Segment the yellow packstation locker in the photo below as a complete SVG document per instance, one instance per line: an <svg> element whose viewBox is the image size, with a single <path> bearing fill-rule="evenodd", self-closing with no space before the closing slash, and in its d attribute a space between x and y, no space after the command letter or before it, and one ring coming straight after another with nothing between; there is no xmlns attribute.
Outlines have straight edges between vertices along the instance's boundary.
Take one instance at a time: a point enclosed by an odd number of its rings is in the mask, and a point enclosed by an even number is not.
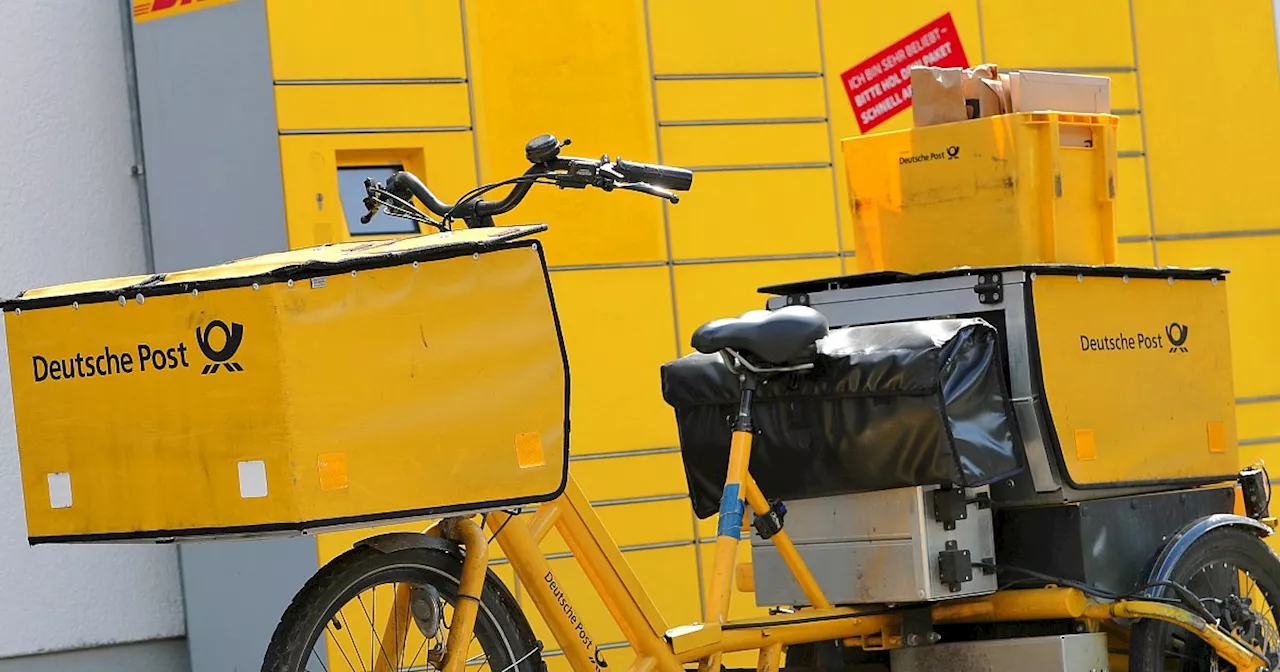
<svg viewBox="0 0 1280 672"><path fill-rule="evenodd" d="M568 459L567 362L540 244L520 238L543 229L531 226L457 231L399 239L337 244L272 254L190 271L60 286L26 292L4 305L29 536L33 542L186 538L288 533L538 502L556 497L565 486Z"/></svg>

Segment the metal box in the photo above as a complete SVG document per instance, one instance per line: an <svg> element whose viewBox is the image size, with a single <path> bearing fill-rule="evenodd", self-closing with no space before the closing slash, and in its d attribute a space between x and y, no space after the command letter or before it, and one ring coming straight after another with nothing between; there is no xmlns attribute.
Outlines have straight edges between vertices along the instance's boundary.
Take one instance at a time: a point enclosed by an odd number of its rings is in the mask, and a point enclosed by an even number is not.
<svg viewBox="0 0 1280 672"><path fill-rule="evenodd" d="M543 255L535 241L514 241L543 227L501 227L301 249L161 276L97 281L31 291L3 304L28 531L32 542L107 541L276 534L483 510L553 499L565 488L568 460L567 363Z"/></svg>
<svg viewBox="0 0 1280 672"><path fill-rule="evenodd" d="M1235 486L1220 486L1068 503L1054 506L1002 507L995 512L997 563L1075 581L1117 594L1126 594L1145 586L1152 563L1179 530L1196 520L1214 514L1233 513ZM1002 582L1018 581L1026 588L1027 577L1010 573L1000 575Z"/></svg>
<svg viewBox="0 0 1280 672"><path fill-rule="evenodd" d="M962 268L922 274L872 273L766 287L769 308L807 303L824 314L834 327L931 318L981 317L1003 333L1011 396L1026 452L1024 475L992 485L992 497L1001 503L1053 503L1173 489L1234 480L1238 464L1225 274L1221 269L1134 268L1110 266L1031 265L987 268Z"/></svg>
<svg viewBox="0 0 1280 672"><path fill-rule="evenodd" d="M788 501L785 525L799 552L828 599L837 604L924 602L986 594L997 590L996 577L971 565L995 557L992 516L986 487L964 490L922 486L836 496ZM808 602L772 543L752 533L753 588L758 606L808 606Z"/></svg>
<svg viewBox="0 0 1280 672"><path fill-rule="evenodd" d="M890 661L892 672L933 672L940 670L1019 672L1106 672L1110 669L1106 635L1102 633L1075 634L959 642L917 647L900 648L891 652Z"/></svg>

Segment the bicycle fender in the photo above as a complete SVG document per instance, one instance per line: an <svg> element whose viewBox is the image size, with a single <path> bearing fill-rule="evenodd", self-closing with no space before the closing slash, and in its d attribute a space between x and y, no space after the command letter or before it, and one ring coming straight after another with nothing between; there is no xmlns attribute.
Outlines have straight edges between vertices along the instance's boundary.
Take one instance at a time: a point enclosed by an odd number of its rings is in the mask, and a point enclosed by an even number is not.
<svg viewBox="0 0 1280 672"><path fill-rule="evenodd" d="M1212 514L1195 520L1181 528L1170 540L1157 557L1148 579L1148 583L1170 580L1174 568L1178 562L1199 539L1209 532L1224 527L1238 527L1255 532L1260 537L1266 537L1274 531L1266 525L1254 519L1233 514ZM1165 588L1157 586L1147 589L1146 594L1153 597L1159 595Z"/></svg>
<svg viewBox="0 0 1280 672"><path fill-rule="evenodd" d="M389 532L364 539L356 543L356 547L369 547L383 553L391 553L412 548L427 548L445 552L459 559L464 557L460 546L452 541L436 536L413 532Z"/></svg>

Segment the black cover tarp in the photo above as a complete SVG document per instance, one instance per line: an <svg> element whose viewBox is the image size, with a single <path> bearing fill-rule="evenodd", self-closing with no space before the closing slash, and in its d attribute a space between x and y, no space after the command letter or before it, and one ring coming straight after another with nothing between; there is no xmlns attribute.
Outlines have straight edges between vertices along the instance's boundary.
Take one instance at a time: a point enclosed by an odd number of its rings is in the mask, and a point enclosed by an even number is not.
<svg viewBox="0 0 1280 672"><path fill-rule="evenodd" d="M784 374L760 385L754 407L755 436L749 470L768 498L796 499L919 485L946 484L975 487L1006 478L1019 471L1023 450L1014 425L997 330L981 319L917 321L835 329L821 343L814 371ZM662 365L663 398L675 409L690 496L697 516L704 519L717 512L725 475L740 384L718 355L693 354Z"/></svg>

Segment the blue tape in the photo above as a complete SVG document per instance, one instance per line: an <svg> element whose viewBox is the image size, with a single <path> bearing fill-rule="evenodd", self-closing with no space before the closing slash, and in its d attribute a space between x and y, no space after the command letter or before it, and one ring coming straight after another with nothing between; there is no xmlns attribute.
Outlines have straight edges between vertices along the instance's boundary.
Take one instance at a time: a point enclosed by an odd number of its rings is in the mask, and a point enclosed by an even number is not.
<svg viewBox="0 0 1280 672"><path fill-rule="evenodd" d="M733 483L726 485L723 491L719 514L717 535L721 537L728 537L736 540L740 539L741 530L744 513L744 504L740 497L740 484Z"/></svg>

